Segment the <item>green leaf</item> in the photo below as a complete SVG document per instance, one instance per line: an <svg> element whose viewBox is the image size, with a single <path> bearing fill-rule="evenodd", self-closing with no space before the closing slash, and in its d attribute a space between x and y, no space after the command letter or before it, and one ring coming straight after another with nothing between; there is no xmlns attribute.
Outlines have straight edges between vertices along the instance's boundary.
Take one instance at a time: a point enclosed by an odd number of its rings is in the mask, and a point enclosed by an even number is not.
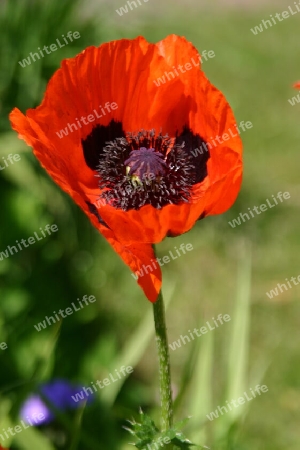
<svg viewBox="0 0 300 450"><path fill-rule="evenodd" d="M147 448L161 448L173 444L176 448L183 449L190 449L192 446L195 447L201 448L187 439L183 433L179 431L187 422L190 418L185 419L175 424L168 430L164 432L160 432L151 418L140 410L140 423L133 421L128 421L132 427L132 429L124 427L127 431L137 439L137 443L132 444L140 450Z"/></svg>

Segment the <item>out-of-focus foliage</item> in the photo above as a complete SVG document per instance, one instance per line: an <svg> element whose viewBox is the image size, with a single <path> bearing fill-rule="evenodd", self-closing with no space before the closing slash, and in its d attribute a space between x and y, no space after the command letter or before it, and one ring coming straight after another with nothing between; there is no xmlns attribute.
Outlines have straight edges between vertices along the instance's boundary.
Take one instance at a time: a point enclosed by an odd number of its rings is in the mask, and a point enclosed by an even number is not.
<svg viewBox="0 0 300 450"><path fill-rule="evenodd" d="M125 365L134 366L133 375L94 394L97 399L85 408L61 415L49 426L29 429L2 443L13 450L94 449L127 450L130 437L122 427L125 418L138 417L139 406L158 423L159 417L157 362L152 329L151 306L122 262L76 206L48 177L26 146L9 127L8 113L15 105L23 111L39 104L48 80L64 58L73 56L89 45L97 45L110 39L143 35L151 42L158 41L170 33L185 35L200 50L214 50L216 57L204 63L204 70L214 84L225 93L235 112L237 121L251 121L254 127L242 135L245 146L245 175L242 191L234 207L227 214L202 220L188 235L166 240L157 247L160 257L182 243L192 243L195 250L163 267L164 281L163 288L169 301L167 316L170 343L221 313L232 315L231 322L171 353L176 421L189 415L194 415L184 432L194 442L221 450L298 450L300 439L299 424L300 396L299 373L299 288L295 287L270 301L265 294L278 283L300 273L298 252L299 240L298 212L300 105L292 107L286 100L295 94L290 87L300 76L297 33L300 19L293 17L254 37L249 29L274 12L267 8L260 10L236 10L224 7L212 12L208 3L203 11L196 6L188 11L183 4L162 5L152 0L120 18L115 11L125 1L101 4L68 0L2 0L0 7L0 161L10 153L19 153L22 160L0 171L1 213L0 252L48 224L57 224L59 231L0 262L0 343L6 341L8 348L0 351L0 430L20 424L19 407L39 383L56 378L64 378L87 387ZM257 383L266 384L270 391L234 413L208 423L206 415ZM290 200L233 229L227 223L249 207L263 203L279 191L290 191ZM61 308L65 309L84 295L95 295L97 302L38 333L33 326ZM69 31L80 31L81 38L23 68L18 62L45 45L49 45ZM250 289L250 252L244 249L251 247L252 272Z"/></svg>

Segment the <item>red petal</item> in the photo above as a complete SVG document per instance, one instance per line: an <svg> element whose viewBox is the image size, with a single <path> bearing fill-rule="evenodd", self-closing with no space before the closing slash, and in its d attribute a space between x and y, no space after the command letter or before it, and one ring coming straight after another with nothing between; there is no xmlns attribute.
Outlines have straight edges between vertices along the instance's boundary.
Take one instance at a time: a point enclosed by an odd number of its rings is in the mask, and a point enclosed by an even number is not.
<svg viewBox="0 0 300 450"><path fill-rule="evenodd" d="M111 244L133 271L140 270L143 265L150 265L154 256L151 244L159 242L166 236L182 234L190 229L201 215L219 214L225 211L232 205L240 188L242 169L241 155L242 151L241 139L238 135L210 149L210 157L207 164L208 175L201 184L193 186L194 203L179 205L169 205L159 210L148 204L139 210L121 211L107 205L98 208L99 214L109 228L101 224L89 210L87 202L95 205L100 193L95 172L88 167L84 158L81 141L89 135L96 124L107 125L113 119L122 123L125 132L154 128L173 137L186 125L195 134L199 134L207 142L234 129L235 121L231 110L224 96L207 79L199 67L195 67L199 55L195 47L184 38L173 35L156 44L149 44L142 36L132 40L122 40L104 44L98 48L90 47L72 59L64 60L61 67L53 76L49 82L43 102L38 108L28 110L25 117L16 107L10 114L12 126L27 143L34 148L34 153L48 173L63 190L69 193L74 200L85 212L93 223ZM80 127L61 139L58 134L70 124L77 124L81 116L87 117L107 102L115 102L119 107L96 121ZM161 285L160 268L140 278L139 282L149 299L155 300ZM175 72L179 65L185 68L187 63L194 67L178 75L158 87L154 82L166 72Z"/></svg>

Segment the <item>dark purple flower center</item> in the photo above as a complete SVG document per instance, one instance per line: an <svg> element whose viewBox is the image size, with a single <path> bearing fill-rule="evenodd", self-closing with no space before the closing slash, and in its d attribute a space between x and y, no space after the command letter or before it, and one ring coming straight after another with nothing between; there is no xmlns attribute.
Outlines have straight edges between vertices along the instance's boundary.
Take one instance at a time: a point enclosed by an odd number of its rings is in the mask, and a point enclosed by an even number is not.
<svg viewBox="0 0 300 450"><path fill-rule="evenodd" d="M107 203L115 207L126 211L132 209L138 210L143 206L149 204L158 209L170 204L180 204L192 201L192 188L194 184L199 183L206 177L207 173L206 163L209 157L209 151L201 152L194 157L193 150L202 146L205 141L198 135L194 135L186 126L180 135L176 135L173 140L167 135L160 133L156 135L155 130L146 131L142 130L136 133L128 133L126 138L120 123L112 121L107 127L97 126L83 143L83 148L85 159L89 167L98 171L100 195L99 199L95 206L99 211L100 206ZM89 207L95 207L89 203Z"/></svg>
<svg viewBox="0 0 300 450"><path fill-rule="evenodd" d="M139 148L141 149L131 151L128 159L124 163L127 169L127 174L131 177L136 178L138 182L150 181L163 176L166 174L167 166L166 162L164 160L164 156L162 153L156 152L154 148L148 149L144 147Z"/></svg>

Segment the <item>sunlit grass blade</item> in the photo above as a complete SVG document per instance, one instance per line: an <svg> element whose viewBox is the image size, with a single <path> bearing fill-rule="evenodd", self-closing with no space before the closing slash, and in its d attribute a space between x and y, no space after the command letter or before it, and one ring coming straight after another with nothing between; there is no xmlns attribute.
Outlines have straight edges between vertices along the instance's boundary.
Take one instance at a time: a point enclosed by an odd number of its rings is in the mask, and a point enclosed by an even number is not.
<svg viewBox="0 0 300 450"><path fill-rule="evenodd" d="M228 376L228 381L227 392L228 398L238 398L247 387L248 376L247 378L250 337L250 304L251 282L251 257L249 248L245 248L244 255L239 268L237 286L237 294L235 308L233 316L232 331L229 349Z"/></svg>
<svg viewBox="0 0 300 450"><path fill-rule="evenodd" d="M192 429L192 434L189 435L193 443L205 444L207 437L207 432L203 425L207 420L206 416L211 410L212 406L213 356L213 333L208 333L202 336L197 346L199 351L194 370L190 392L192 394L190 405L188 410L192 417L189 423Z"/></svg>
<svg viewBox="0 0 300 450"><path fill-rule="evenodd" d="M227 389L222 405L226 405L226 401L236 400L244 394L244 392L250 388L249 383L248 370L250 338L250 304L251 282L251 256L250 247L247 243L243 245L241 253L242 255L237 276L237 292L234 310L232 317L232 332L229 340L228 351ZM246 404L236 407L228 408L228 412L218 419L217 424L216 435L220 437L227 433L230 427L238 418L242 416L245 410Z"/></svg>
<svg viewBox="0 0 300 450"><path fill-rule="evenodd" d="M77 410L76 413L74 420L74 425L73 430L71 443L69 449L70 450L77 450L79 445L81 428L83 415L85 407L85 404Z"/></svg>
<svg viewBox="0 0 300 450"><path fill-rule="evenodd" d="M39 358L37 358L36 366L33 374L31 379L37 379L41 380L45 378L51 371L54 363L54 359L55 349L59 338L61 326L61 322L54 325L50 335L49 339L43 347L41 352Z"/></svg>
<svg viewBox="0 0 300 450"><path fill-rule="evenodd" d="M177 411L181 406L185 398L187 394L188 396L189 388L190 384L193 377L194 371L195 366L198 355L198 351L199 349L195 341L186 349L191 349L186 355L184 363L182 364L180 384L179 386L178 393L174 401L174 411ZM172 352L171 354L171 365L172 363Z"/></svg>

